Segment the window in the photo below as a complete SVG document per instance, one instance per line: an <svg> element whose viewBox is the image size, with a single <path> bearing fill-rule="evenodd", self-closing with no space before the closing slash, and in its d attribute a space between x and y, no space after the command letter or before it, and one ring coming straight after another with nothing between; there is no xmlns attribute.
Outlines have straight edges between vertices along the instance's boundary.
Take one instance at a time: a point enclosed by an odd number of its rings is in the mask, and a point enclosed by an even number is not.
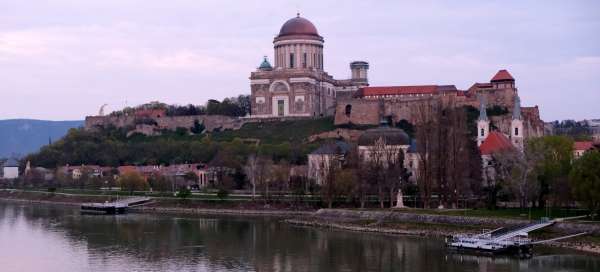
<svg viewBox="0 0 600 272"><path fill-rule="evenodd" d="M307 68L307 53L303 53L302 68Z"/></svg>
<svg viewBox="0 0 600 272"><path fill-rule="evenodd" d="M516 126L514 132L515 136L518 136L519 134L518 126L517 128Z"/></svg>
<svg viewBox="0 0 600 272"><path fill-rule="evenodd" d="M289 66L289 68L293 68L295 67L294 58L294 53L290 53Z"/></svg>
<svg viewBox="0 0 600 272"><path fill-rule="evenodd" d="M482 137L485 136L485 132L483 128L481 128L480 133L481 138Z"/></svg>
<svg viewBox="0 0 600 272"><path fill-rule="evenodd" d="M346 105L345 110L345 112L346 116L350 116L352 109L352 105L348 105L350 104Z"/></svg>

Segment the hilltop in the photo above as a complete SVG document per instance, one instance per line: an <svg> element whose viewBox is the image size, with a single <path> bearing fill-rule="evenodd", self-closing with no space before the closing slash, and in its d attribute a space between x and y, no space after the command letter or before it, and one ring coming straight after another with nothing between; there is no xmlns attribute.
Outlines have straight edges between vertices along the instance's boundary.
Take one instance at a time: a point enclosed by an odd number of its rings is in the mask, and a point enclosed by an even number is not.
<svg viewBox="0 0 600 272"><path fill-rule="evenodd" d="M7 120L0 120L0 157L8 157L14 155L24 155L29 153L38 151L41 146L46 145L51 141L57 140L64 136L69 129L83 126L84 122L80 120L74 121L54 121L25 119L11 119Z"/></svg>

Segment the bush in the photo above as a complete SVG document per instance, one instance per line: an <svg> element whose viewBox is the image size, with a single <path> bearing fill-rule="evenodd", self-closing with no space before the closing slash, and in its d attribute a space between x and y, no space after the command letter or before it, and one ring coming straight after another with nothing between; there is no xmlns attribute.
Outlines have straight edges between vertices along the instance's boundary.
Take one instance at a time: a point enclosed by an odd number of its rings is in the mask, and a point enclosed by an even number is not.
<svg viewBox="0 0 600 272"><path fill-rule="evenodd" d="M220 188L217 193L217 197L222 200L223 200L228 197L229 193L229 191L228 190L224 188Z"/></svg>
<svg viewBox="0 0 600 272"><path fill-rule="evenodd" d="M176 196L180 198L185 199L191 196L191 191L189 189L185 188L182 188L177 192Z"/></svg>

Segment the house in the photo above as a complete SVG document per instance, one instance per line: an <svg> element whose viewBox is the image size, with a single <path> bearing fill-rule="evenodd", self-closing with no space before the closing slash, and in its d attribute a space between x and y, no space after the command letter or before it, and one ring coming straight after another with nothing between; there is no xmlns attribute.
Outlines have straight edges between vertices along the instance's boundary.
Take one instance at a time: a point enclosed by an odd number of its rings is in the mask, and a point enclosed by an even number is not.
<svg viewBox="0 0 600 272"><path fill-rule="evenodd" d="M580 158L586 152L594 148L593 142L589 141L575 141L573 145L573 157L576 159Z"/></svg>
<svg viewBox="0 0 600 272"><path fill-rule="evenodd" d="M84 174L88 175L91 179L93 177L98 178L103 177L113 168L107 167L102 167L98 165L83 165L78 166L73 166L67 165L59 168L58 171L63 174L69 176L74 180L81 179Z"/></svg>
<svg viewBox="0 0 600 272"><path fill-rule="evenodd" d="M350 149L350 145L348 143L341 141L335 141L337 142L328 143L321 146L308 155L308 177L314 180L317 184L321 185L326 177L330 168L333 167L341 167ZM331 163L335 163L337 165L331 165Z"/></svg>
<svg viewBox="0 0 600 272"><path fill-rule="evenodd" d="M1 176L5 179L15 179L19 177L19 162L12 158L6 161L3 166L3 176Z"/></svg>

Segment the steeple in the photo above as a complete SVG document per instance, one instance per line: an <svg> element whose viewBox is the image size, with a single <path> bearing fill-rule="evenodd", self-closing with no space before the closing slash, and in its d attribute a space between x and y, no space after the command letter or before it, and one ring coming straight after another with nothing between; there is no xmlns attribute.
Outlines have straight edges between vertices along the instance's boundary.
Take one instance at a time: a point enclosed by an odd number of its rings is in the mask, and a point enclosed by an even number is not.
<svg viewBox="0 0 600 272"><path fill-rule="evenodd" d="M515 98L514 106L513 110L513 114L512 118L515 119L521 119L521 112L520 99L518 95L516 95Z"/></svg>
<svg viewBox="0 0 600 272"><path fill-rule="evenodd" d="M519 150L523 150L524 142L524 128L521 114L520 99L518 95L516 95L515 98L514 106L512 114L511 128L510 135L511 141L515 147L519 149Z"/></svg>
<svg viewBox="0 0 600 272"><path fill-rule="evenodd" d="M478 121L479 120L484 120L482 121L488 120L486 109L486 104L485 97L480 95L479 97L480 103L480 113Z"/></svg>
<svg viewBox="0 0 600 272"><path fill-rule="evenodd" d="M477 145L480 146L487 137L488 137L489 133L490 122L487 116L486 110L486 106L485 97L480 95L479 97L480 103L480 115L477 121Z"/></svg>

